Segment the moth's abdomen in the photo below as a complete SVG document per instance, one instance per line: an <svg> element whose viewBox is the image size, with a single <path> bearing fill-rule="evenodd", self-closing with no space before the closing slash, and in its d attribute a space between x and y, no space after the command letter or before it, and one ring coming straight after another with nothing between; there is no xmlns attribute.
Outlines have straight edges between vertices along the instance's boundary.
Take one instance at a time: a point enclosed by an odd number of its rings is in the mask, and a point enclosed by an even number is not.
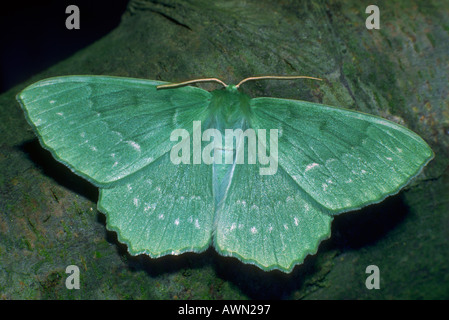
<svg viewBox="0 0 449 320"><path fill-rule="evenodd" d="M234 163L230 164L227 164L223 161L229 156L235 158L235 149L217 148L214 151L218 157L224 160L220 163L214 163L212 168L213 172L213 186L216 205L218 207L221 203L226 193L228 187L231 180L232 174L232 170L234 166Z"/></svg>

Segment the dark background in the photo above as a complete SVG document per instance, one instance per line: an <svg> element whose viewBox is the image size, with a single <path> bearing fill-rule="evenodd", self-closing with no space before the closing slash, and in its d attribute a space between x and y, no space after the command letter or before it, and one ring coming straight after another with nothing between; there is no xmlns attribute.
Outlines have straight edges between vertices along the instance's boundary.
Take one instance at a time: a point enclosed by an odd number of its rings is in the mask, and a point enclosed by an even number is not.
<svg viewBox="0 0 449 320"><path fill-rule="evenodd" d="M44 1L17 1L2 5L0 16L0 37L2 45L0 52L0 93L4 92L25 80L32 75L37 73L68 57L74 53L99 39L117 27L126 8L128 0L115 0L111 1L101 0L46 0ZM68 30L65 25L65 21L70 14L65 14L68 5L77 5L80 11L80 29Z"/></svg>

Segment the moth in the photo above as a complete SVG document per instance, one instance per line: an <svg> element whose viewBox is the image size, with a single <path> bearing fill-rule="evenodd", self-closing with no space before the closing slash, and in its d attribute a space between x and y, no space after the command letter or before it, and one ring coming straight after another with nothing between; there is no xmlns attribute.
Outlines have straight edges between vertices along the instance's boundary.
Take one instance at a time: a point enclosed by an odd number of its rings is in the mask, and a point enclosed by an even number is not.
<svg viewBox="0 0 449 320"><path fill-rule="evenodd" d="M433 152L424 140L407 128L379 117L355 111L309 102L268 97L251 98L240 89L240 85L249 80L308 78L312 77L253 77L245 79L237 85L227 85L219 79L201 79L173 85L158 81L106 76L63 76L40 81L31 85L18 94L17 99L43 147L49 150L56 159L99 188L98 209L107 215L107 228L117 232L119 241L127 244L129 252L134 255L145 254L153 258L190 252L202 252L212 245L221 255L235 257L245 263L253 264L264 270L277 269L288 273L308 255L316 252L320 242L330 236L330 228L333 216L378 202L398 192L414 178L433 157ZM210 92L188 84L201 81L216 81L224 87Z"/></svg>

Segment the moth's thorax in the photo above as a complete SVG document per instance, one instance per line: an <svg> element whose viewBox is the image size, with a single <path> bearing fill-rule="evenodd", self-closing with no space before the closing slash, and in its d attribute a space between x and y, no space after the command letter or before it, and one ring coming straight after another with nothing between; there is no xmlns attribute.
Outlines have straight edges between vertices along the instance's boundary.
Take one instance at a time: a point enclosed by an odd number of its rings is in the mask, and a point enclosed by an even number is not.
<svg viewBox="0 0 449 320"><path fill-rule="evenodd" d="M217 123L221 128L232 128L241 127L242 123L246 120L249 115L250 110L249 105L250 97L237 89L234 85L230 85L223 89L215 90L211 92L212 96L210 106L210 110Z"/></svg>

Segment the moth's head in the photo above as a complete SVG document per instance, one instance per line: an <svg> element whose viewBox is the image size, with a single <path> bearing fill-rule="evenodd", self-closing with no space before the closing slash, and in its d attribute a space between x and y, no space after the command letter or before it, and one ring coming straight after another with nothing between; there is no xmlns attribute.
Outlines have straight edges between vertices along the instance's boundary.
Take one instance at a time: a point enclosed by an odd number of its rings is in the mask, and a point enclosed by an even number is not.
<svg viewBox="0 0 449 320"><path fill-rule="evenodd" d="M239 90L237 86L235 85L227 85L225 88L226 91L231 92L238 92Z"/></svg>

